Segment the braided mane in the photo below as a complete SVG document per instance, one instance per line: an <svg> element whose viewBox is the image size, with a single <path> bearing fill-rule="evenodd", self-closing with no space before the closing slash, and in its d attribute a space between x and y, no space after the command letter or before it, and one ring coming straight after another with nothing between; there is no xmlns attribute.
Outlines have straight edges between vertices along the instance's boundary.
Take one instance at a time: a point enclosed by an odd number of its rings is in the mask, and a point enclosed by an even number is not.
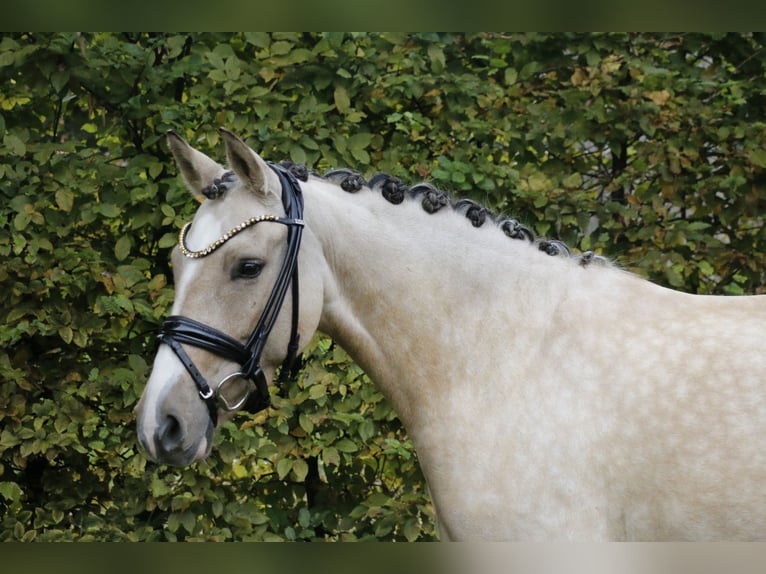
<svg viewBox="0 0 766 574"><path fill-rule="evenodd" d="M489 221L510 238L529 242L548 255L575 258L583 267L593 263L608 265L608 260L589 251L578 255L572 253L567 245L561 240L537 238L530 228L511 218L495 216L485 207L469 199L461 199L454 203L445 192L426 182L409 186L397 177L382 173L375 175L368 181L360 174L347 168L333 169L321 175L303 165L286 160L279 163L298 179L305 182L311 176L333 182L349 193L354 193L365 187L381 193L384 199L393 204L399 204L407 199L421 202L422 209L431 214L448 207L467 218L474 227L480 227ZM221 197L228 187L237 178L232 171L226 171L220 178L216 178L202 193L211 200Z"/></svg>

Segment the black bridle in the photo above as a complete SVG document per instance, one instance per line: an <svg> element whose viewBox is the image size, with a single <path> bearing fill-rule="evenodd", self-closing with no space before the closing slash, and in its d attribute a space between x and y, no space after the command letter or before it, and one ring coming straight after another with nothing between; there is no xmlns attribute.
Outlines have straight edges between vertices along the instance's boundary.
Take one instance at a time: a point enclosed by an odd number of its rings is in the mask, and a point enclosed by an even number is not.
<svg viewBox="0 0 766 574"><path fill-rule="evenodd" d="M179 237L179 244L185 256L195 258L207 256L238 232L254 224L266 221L287 226L287 251L274 286L256 326L244 344L219 330L184 316L171 316L164 320L158 337L161 343L168 344L191 376L197 386L200 398L206 403L213 425L217 424L219 407L230 411L242 409L252 413L258 412L268 407L271 401L266 378L260 366L261 354L284 301L288 289L292 284L292 315L291 336L279 377L280 382L289 377L293 369L299 345L298 321L299 311L299 286L297 260L304 225L302 192L295 176L281 166L269 164L270 168L278 175L282 189L282 202L287 217L263 216L252 218L231 231L205 250L194 252L186 249L185 236L191 223L184 227ZM183 348L183 344L194 346L211 352L240 365L242 370L223 379L215 390L211 389L204 377ZM231 405L222 394L223 389L233 375L255 384L242 398Z"/></svg>

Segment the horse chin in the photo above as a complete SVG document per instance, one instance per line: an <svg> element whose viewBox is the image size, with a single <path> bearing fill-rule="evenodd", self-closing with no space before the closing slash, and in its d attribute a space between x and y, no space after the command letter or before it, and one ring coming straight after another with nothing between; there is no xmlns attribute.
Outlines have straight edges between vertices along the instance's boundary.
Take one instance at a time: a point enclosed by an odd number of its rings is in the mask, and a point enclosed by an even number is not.
<svg viewBox="0 0 766 574"><path fill-rule="evenodd" d="M147 458L158 464L179 467L185 467L193 463L204 459L208 457L211 451L212 445L212 441L206 435L197 443L185 449L178 449L170 451L166 451L161 449L154 453L150 452L145 446L143 449Z"/></svg>
<svg viewBox="0 0 766 574"><path fill-rule="evenodd" d="M195 450L194 445L187 449L162 454L162 460L158 461L161 464L178 467L184 467L208 457L212 448L212 426L211 431L200 440Z"/></svg>

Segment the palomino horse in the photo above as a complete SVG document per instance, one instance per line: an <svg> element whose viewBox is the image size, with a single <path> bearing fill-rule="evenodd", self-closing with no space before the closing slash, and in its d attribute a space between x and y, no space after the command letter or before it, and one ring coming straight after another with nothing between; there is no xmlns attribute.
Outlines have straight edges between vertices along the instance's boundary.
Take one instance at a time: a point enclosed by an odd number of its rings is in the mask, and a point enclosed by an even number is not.
<svg viewBox="0 0 766 574"><path fill-rule="evenodd" d="M172 316L163 323L159 353L137 410L139 437L147 456L160 463L186 465L208 455L216 422L242 407L255 411L268 405L268 388L279 365L299 352L317 329L331 336L348 351L392 403L414 443L431 492L443 539L498 540L738 540L766 539L766 296L728 297L690 295L660 287L588 254L574 258L561 243L534 241L531 232L513 220L495 220L473 202L452 203L428 183L408 188L395 178L379 174L368 182L352 172L340 169L319 177L295 166L269 165L232 133L222 130L230 172L171 132L168 141L189 189L202 203L173 253L176 293Z"/></svg>

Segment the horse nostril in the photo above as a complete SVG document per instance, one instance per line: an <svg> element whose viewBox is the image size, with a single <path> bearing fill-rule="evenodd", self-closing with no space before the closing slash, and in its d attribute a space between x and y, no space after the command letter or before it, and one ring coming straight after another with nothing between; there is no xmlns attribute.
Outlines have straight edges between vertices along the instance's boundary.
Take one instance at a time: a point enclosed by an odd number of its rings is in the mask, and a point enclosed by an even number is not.
<svg viewBox="0 0 766 574"><path fill-rule="evenodd" d="M160 426L157 431L157 437L160 447L166 452L172 452L182 448L183 434L182 426L177 418L172 415L168 415Z"/></svg>

